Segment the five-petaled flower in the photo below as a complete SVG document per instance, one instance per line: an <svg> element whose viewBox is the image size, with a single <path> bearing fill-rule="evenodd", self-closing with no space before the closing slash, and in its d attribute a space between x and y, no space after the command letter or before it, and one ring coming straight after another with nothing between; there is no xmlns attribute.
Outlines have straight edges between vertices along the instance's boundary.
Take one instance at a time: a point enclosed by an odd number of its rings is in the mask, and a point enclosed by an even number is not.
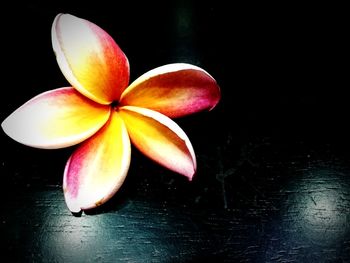
<svg viewBox="0 0 350 263"><path fill-rule="evenodd" d="M6 134L20 143L37 148L54 149L80 144L69 159L64 170L63 187L66 204L72 212L93 208L107 201L121 186L128 172L131 156L131 142L144 154L161 165L191 180L196 171L196 158L192 145L184 132L171 118L179 117L205 110L211 110L220 100L220 90L215 80L205 70L193 65L182 63L169 64L154 69L142 75L129 85L129 66L128 59L110 35L96 25L86 20L67 14L58 14L52 24L52 43L60 69L72 87L64 87L48 91L38 95L20 107L4 120L2 127Z"/></svg>

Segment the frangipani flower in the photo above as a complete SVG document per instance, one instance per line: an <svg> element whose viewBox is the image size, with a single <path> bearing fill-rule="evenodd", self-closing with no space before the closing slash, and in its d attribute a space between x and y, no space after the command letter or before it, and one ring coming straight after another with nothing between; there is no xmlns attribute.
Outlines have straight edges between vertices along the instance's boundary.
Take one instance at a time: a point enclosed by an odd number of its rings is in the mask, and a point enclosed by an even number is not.
<svg viewBox="0 0 350 263"><path fill-rule="evenodd" d="M110 35L96 25L86 20L67 14L58 14L55 19L52 28L52 43L60 69L72 87L64 87L41 93L20 107L4 120L2 127L6 134L20 143L37 148L54 149L80 144L69 159L64 170L63 187L66 204L71 212L78 212L98 206L112 197L121 186L128 172L131 156L131 142L144 154L161 165L191 180L196 171L196 157L192 146L186 134L171 118L179 117L205 110L211 110L220 100L220 89L213 77L197 66L182 63L170 64L156 68L144 74L129 85L129 66L128 59Z"/></svg>

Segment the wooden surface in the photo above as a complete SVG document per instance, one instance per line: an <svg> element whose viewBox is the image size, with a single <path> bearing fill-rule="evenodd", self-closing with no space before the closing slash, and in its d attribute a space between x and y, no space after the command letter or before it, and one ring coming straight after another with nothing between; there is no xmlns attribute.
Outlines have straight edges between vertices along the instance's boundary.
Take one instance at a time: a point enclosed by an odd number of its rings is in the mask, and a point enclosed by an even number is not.
<svg viewBox="0 0 350 263"><path fill-rule="evenodd" d="M329 145L321 149L309 148L302 144L292 145L275 144L266 140L242 146L247 152L243 153L229 165L215 166L217 158L209 159L199 155L199 166L201 171L192 183L146 162L132 169L122 190L109 203L80 217L73 216L66 208L60 184L51 178L56 169L50 172L39 171L37 176L22 177L18 169L9 161L2 166L2 174L12 174L8 170L13 171L12 176L2 188L11 187L17 194L3 196L1 223L2 252L19 261L72 262L194 262L210 259L230 262L348 262L350 246L349 232L350 200L350 169L348 159L335 154ZM281 146L288 150L285 154L280 154ZM29 168L34 174L37 169ZM220 152L227 156L231 154Z"/></svg>
<svg viewBox="0 0 350 263"><path fill-rule="evenodd" d="M4 62L8 67L4 78L7 95L1 97L1 116L2 120L24 102L40 92L67 85L54 59L50 41L50 29L53 18L59 12L68 12L95 22L112 34L130 59L132 80L151 68L172 62L189 62L203 67L215 77L222 89L222 100L215 110L176 120L190 138L197 155L198 173L192 182L153 163L133 148L131 167L126 181L119 192L105 205L77 216L72 215L66 207L62 191L62 177L64 166L75 147L57 150L40 150L20 145L1 133L0 187L1 205L0 228L1 249L0 262L202 262L206 260L210 262L350 262L350 144L348 122L350 109L347 92L343 90L348 85L341 62L345 44L341 9L324 6L306 6L280 7L278 12L268 6L250 6L236 5L231 9L219 3L197 5L191 2L180 1L156 11L157 5L135 9L132 3L123 7L126 12L116 13L103 5L93 6L39 4L35 2L8 10L22 26L4 27L8 41L3 41L7 51ZM129 14L133 14L136 22L131 24Z"/></svg>

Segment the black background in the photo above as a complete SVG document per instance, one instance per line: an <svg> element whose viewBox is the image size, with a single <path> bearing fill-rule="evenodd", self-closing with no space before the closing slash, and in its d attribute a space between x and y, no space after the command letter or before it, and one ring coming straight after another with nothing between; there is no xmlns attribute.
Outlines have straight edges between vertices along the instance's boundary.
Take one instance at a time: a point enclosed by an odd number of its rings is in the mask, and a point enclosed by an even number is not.
<svg viewBox="0 0 350 263"><path fill-rule="evenodd" d="M149 70L162 65L175 62L188 62L204 68L217 80L222 92L222 99L214 110L175 120L190 137L198 158L198 173L192 182L153 163L133 148L131 167L126 181L120 191L105 205L76 217L66 208L61 187L64 165L75 147L57 150L41 150L23 146L1 133L1 252L1 257L10 256L14 261L57 262L196 262L204 259L231 262L349 262L350 246L350 147L348 121L349 112L348 47L345 7L318 3L286 3L282 4L209 2L181 1L157 3L138 1L78 3L27 1L25 5L16 3L3 9L2 24L2 72L1 121L28 99L42 92L69 85L58 68L51 45L51 24L58 13L68 13L90 20L106 30L117 42L129 59L132 80Z"/></svg>

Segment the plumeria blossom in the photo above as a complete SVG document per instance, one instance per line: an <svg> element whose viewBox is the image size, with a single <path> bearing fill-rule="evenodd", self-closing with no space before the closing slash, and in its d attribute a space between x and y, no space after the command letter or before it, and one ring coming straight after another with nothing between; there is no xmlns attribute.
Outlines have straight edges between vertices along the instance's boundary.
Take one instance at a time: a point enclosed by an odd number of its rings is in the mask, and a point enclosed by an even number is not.
<svg viewBox="0 0 350 263"><path fill-rule="evenodd" d="M20 107L4 120L2 127L6 134L18 142L32 147L48 149L56 149L79 144L69 159L65 167L63 181L63 189L66 203L70 211L75 212L93 208L105 202L112 197L121 186L128 172L131 156L131 142L144 154L161 165L192 180L196 170L196 157L192 146L186 134L171 118L181 117L204 110L211 110L220 100L220 89L213 77L204 70L194 65L182 63L169 64L153 69L142 75L129 85L129 63L127 57L109 34L92 22L67 14L57 14L52 26L52 43L59 67L71 86L55 89L39 94Z"/></svg>

